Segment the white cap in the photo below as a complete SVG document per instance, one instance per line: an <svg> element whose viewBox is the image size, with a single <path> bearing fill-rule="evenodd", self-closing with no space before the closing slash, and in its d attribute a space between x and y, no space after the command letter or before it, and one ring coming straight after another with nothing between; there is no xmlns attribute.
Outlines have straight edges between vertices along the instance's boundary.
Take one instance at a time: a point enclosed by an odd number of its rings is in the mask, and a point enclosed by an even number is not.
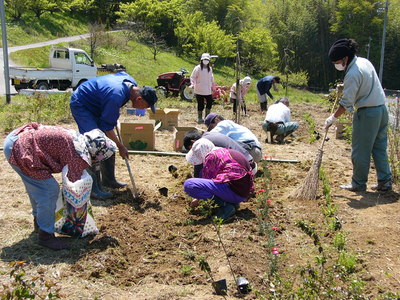
<svg viewBox="0 0 400 300"><path fill-rule="evenodd" d="M251 82L251 78L248 76L247 76L243 78L243 83L246 84L250 84Z"/></svg>
<svg viewBox="0 0 400 300"><path fill-rule="evenodd" d="M208 53L203 53L201 57L201 60L210 60L210 54Z"/></svg>

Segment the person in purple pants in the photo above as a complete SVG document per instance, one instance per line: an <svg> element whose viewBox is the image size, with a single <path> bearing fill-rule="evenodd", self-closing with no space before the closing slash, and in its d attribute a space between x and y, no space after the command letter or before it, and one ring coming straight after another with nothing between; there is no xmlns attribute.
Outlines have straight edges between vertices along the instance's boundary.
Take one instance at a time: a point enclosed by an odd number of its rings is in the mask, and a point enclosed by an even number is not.
<svg viewBox="0 0 400 300"><path fill-rule="evenodd" d="M201 178L190 178L184 182L184 189L186 193L194 199L191 204L195 208L198 204L199 200L211 199L218 205L216 217L226 220L234 214L240 203L246 201L250 195L254 190L254 177L249 162L243 154L235 150L215 147L213 143L205 138L201 138L194 143L191 149L186 156L187 161L194 165L203 164Z"/></svg>

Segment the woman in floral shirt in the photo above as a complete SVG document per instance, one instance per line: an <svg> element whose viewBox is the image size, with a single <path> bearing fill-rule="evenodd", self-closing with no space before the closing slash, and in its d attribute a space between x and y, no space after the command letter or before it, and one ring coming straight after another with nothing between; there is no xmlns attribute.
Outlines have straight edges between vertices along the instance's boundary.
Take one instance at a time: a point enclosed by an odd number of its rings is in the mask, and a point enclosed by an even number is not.
<svg viewBox="0 0 400 300"><path fill-rule="evenodd" d="M72 130L57 126L48 126L35 123L30 123L16 129L7 136L4 142L4 153L11 166L20 176L24 184L31 203L35 229L39 234L39 244L54 250L59 250L69 248L66 244L54 236L55 210L59 192L59 184L51 174L61 172L64 166L68 165L68 178L72 183L81 178L83 171L91 165L93 160L103 160L114 154L116 145L103 134L100 130L96 129L82 135Z"/></svg>

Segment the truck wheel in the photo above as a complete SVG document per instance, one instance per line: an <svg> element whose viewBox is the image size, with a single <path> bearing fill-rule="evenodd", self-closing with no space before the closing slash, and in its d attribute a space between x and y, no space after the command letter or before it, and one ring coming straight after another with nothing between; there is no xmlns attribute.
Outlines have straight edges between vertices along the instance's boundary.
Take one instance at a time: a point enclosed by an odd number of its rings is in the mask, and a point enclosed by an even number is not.
<svg viewBox="0 0 400 300"><path fill-rule="evenodd" d="M43 81L39 82L38 82L36 86L36 89L41 90L48 90L49 88L49 84L47 82Z"/></svg>
<svg viewBox="0 0 400 300"><path fill-rule="evenodd" d="M193 89L189 87L189 83L186 83L182 85L180 91L181 98L182 100L191 101L194 97L194 89Z"/></svg>
<svg viewBox="0 0 400 300"><path fill-rule="evenodd" d="M73 89L74 92L80 85L86 81L88 81L84 79L80 81Z"/></svg>

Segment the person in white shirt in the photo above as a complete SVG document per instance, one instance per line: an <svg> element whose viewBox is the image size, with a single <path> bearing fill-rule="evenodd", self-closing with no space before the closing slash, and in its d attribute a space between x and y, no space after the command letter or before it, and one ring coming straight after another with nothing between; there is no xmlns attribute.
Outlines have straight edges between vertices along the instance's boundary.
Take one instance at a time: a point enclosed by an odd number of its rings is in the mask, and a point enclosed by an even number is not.
<svg viewBox="0 0 400 300"><path fill-rule="evenodd" d="M194 88L194 92L196 96L197 103L198 119L197 123L201 124L204 123L203 115L204 105L206 100L205 118L210 112L212 107L213 102L212 93L212 89L215 84L212 69L210 65L210 59L211 57L209 53L203 53L200 60L200 64L196 66L193 70L190 78L191 84L190 88Z"/></svg>
<svg viewBox="0 0 400 300"><path fill-rule="evenodd" d="M273 142L273 137L276 133L276 141L279 143L283 143L284 138L298 129L299 125L297 122L291 122L291 113L289 107L289 99L285 97L278 99L273 105L272 104L269 108L266 114L265 122L262 125L263 131L271 133L271 142ZM265 141L268 142L268 139Z"/></svg>

